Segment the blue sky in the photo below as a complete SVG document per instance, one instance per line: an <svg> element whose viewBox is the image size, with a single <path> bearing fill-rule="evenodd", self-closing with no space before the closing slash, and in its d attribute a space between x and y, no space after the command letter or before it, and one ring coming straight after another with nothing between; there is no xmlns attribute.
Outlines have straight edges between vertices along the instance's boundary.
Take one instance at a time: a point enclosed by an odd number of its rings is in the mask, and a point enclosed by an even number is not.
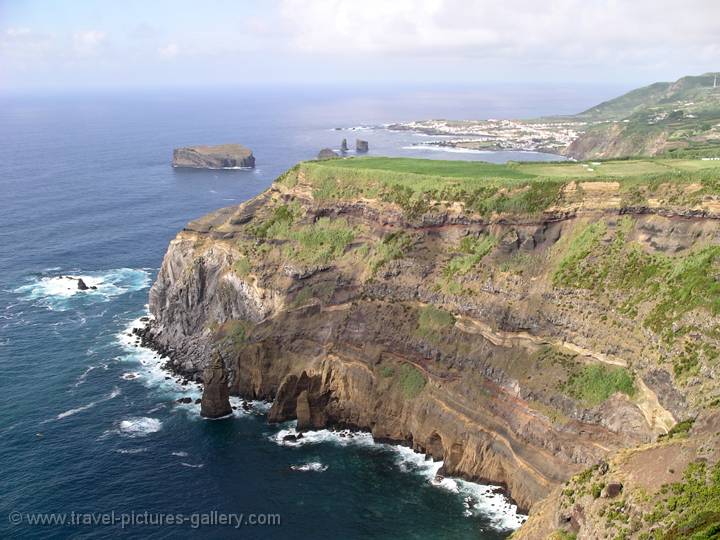
<svg viewBox="0 0 720 540"><path fill-rule="evenodd" d="M120 0L0 0L0 89L34 89L213 85L445 83L469 84L498 81L613 83L632 85L720 69L720 3L716 0L549 0L392 0L269 0L265 1L221 0Z"/></svg>

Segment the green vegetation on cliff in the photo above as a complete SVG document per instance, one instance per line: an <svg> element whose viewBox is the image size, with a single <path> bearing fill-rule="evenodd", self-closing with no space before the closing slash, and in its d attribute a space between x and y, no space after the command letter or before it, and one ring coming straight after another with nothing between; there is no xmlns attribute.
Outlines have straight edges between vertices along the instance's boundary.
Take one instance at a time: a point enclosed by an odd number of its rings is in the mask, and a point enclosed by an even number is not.
<svg viewBox="0 0 720 540"><path fill-rule="evenodd" d="M579 400L587 406L592 407L602 403L616 392L620 392L632 397L636 393L632 375L623 367L610 367L596 364L583 367L579 373L572 375L566 386L568 393Z"/></svg>
<svg viewBox="0 0 720 540"><path fill-rule="evenodd" d="M479 237L466 237L461 240L459 247L460 255L450 260L444 270L445 277L452 277L466 274L475 268L480 262L493 248L498 240L489 235Z"/></svg>
<svg viewBox="0 0 720 540"><path fill-rule="evenodd" d="M422 337L429 339L433 341L437 341L447 335L447 331L455 324L455 317L450 313L431 305L422 308L419 313L418 319L417 334Z"/></svg>
<svg viewBox="0 0 720 540"><path fill-rule="evenodd" d="M661 500L657 503L653 512L644 516L645 521L658 526L653 534L649 533L643 537L661 540L669 540L677 538L688 538L694 540L707 540L720 538L720 462L711 467L701 461L690 463L684 474L682 481L663 486L660 491Z"/></svg>
<svg viewBox="0 0 720 540"><path fill-rule="evenodd" d="M400 231L390 233L384 237L380 242L376 243L369 259L369 264L373 275L381 267L385 264L391 261L399 258L409 249L412 244L412 238L407 233Z"/></svg>
<svg viewBox="0 0 720 540"><path fill-rule="evenodd" d="M288 238L295 241L288 251L293 259L312 264L324 264L342 255L346 247L353 240L355 233L345 220L340 219L334 220L327 218L320 218L313 224L301 227L288 233Z"/></svg>

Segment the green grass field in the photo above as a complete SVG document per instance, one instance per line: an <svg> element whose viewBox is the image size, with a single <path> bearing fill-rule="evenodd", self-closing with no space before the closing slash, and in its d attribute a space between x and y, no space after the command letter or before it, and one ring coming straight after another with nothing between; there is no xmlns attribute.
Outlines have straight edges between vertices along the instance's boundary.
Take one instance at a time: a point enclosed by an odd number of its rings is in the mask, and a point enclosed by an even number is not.
<svg viewBox="0 0 720 540"><path fill-rule="evenodd" d="M537 175L535 173L521 171L505 165L495 164L479 161L455 161L402 158L376 157L368 157L364 158L353 158L333 161L326 163L331 166L352 169L370 169L431 176L440 176L446 178L477 178L482 177L520 179L527 179Z"/></svg>
<svg viewBox="0 0 720 540"><path fill-rule="evenodd" d="M495 164L479 161L452 161L406 158L365 157L317 162L312 165L328 168L336 168L356 170L376 170L388 173L407 173L427 177L438 177L450 179L489 179L526 180L535 178L550 179L619 179L649 175L659 175L668 173L681 174L710 169L717 169L720 176L720 161L693 159L640 159L576 162L511 162L507 164Z"/></svg>

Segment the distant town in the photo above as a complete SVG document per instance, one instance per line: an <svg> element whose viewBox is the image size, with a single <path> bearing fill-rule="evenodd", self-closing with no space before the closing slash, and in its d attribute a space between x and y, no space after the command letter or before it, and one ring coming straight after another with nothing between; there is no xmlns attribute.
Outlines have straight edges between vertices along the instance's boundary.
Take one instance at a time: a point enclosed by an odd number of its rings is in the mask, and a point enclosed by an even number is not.
<svg viewBox="0 0 720 540"><path fill-rule="evenodd" d="M553 153L560 154L585 131L588 123L579 121L524 121L490 119L474 121L428 120L390 124L386 128L393 131L409 131L444 138L417 143L416 146L424 146L473 150L521 150Z"/></svg>

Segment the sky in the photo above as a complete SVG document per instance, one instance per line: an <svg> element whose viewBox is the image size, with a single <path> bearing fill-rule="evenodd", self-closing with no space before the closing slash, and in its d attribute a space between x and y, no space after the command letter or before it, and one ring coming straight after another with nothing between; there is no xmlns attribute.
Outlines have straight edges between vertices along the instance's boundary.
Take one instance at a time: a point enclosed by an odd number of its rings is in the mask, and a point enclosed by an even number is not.
<svg viewBox="0 0 720 540"><path fill-rule="evenodd" d="M66 88L121 88L177 86L404 84L474 84L491 82L610 83L632 86L720 69L720 0L445 0L0 0L0 90L48 91Z"/></svg>

